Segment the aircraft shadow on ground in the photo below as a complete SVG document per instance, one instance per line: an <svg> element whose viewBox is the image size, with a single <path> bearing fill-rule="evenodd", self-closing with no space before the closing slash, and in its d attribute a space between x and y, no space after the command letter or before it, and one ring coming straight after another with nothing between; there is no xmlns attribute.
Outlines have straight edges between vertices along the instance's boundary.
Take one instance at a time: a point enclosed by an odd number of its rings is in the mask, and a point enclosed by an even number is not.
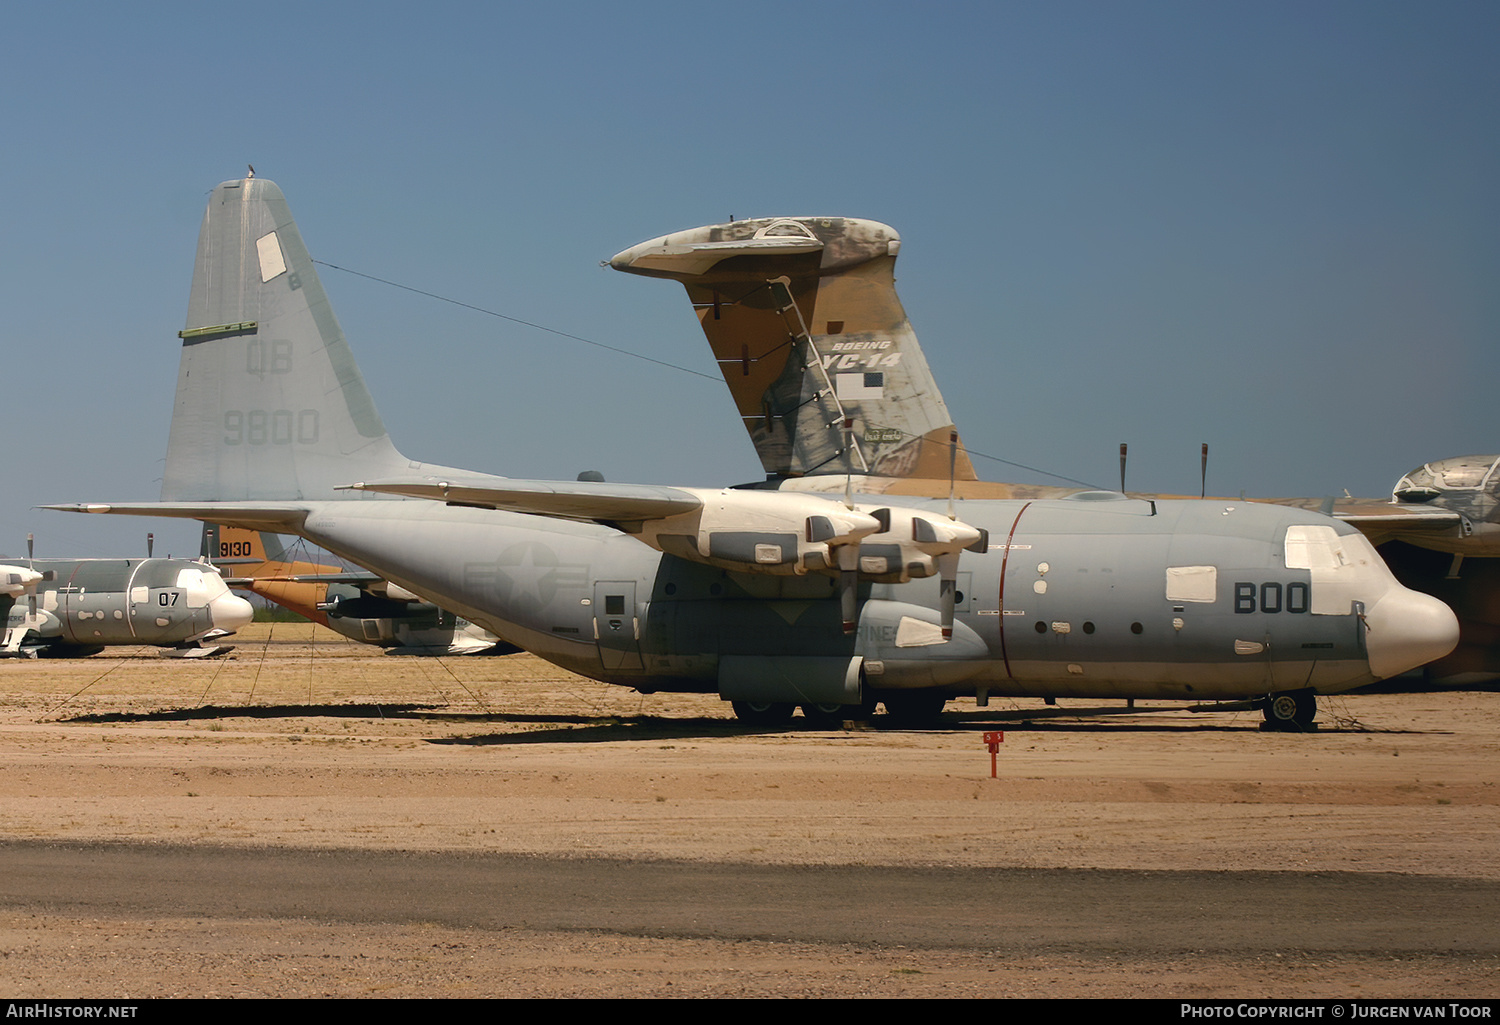
<svg viewBox="0 0 1500 1025"><path fill-rule="evenodd" d="M409 703L391 704L350 703L346 704L286 704L264 705L206 705L189 708L161 709L148 712L104 712L80 714L59 720L68 723L136 723L211 720L231 718L247 718L266 719L310 717L355 718L414 718L425 712L443 707L438 705Z"/></svg>
<svg viewBox="0 0 1500 1025"><path fill-rule="evenodd" d="M971 718L948 713L929 726L904 725L881 717L866 721L852 721L841 731L807 725L799 719L784 727L747 726L731 720L704 718L673 718L654 716L608 716L538 717L526 715L474 717L491 721L576 723L562 728L533 730L522 733L493 733L430 739L431 744L495 746L541 743L576 743L661 740L764 735L819 737L827 734L936 733L978 734L998 729L1008 732L1108 733L1259 732L1258 720L1132 723L1079 720L1038 722L1030 718L989 715Z"/></svg>
<svg viewBox="0 0 1500 1025"><path fill-rule="evenodd" d="M139 712L94 712L63 718L61 722L79 724L114 724L211 721L239 718L264 719L327 718L351 719L422 720L477 727L487 723L545 727L522 732L478 733L428 739L429 744L492 746L547 743L585 743L769 735L869 734L915 732L979 733L999 729L1007 732L1093 734L1218 732L1223 733L1261 732L1259 717L1222 715L1189 721L1178 718L1129 722L1089 717L1081 710L982 710L946 713L928 726L903 724L885 716L850 722L842 731L808 725L801 718L784 727L746 726L732 719L646 715L509 713L496 711L453 711L429 703L370 704L335 704L213 705ZM1431 731L1366 726L1356 721L1342 720L1332 724L1320 723L1313 733L1379 732L1384 733L1419 733Z"/></svg>

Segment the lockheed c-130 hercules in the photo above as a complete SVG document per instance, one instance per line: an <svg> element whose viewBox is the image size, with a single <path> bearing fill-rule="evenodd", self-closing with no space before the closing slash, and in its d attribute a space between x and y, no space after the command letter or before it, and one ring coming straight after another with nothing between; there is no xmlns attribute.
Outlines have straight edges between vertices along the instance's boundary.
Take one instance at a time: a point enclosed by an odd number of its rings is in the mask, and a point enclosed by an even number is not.
<svg viewBox="0 0 1500 1025"><path fill-rule="evenodd" d="M778 353L738 348L719 359L755 382L765 403L744 413L760 420L775 467L837 467L837 475L718 490L589 482L517 480L409 461L393 446L361 377L280 190L269 180L226 181L212 192L200 235L160 502L53 506L77 511L179 517L297 534L563 668L634 689L718 692L749 723L783 723L798 705L813 720L833 721L880 701L897 716L932 715L954 695L1061 696L1254 702L1274 725L1309 724L1317 693L1338 693L1443 656L1457 641L1457 621L1443 602L1401 587L1358 531L1318 512L1242 502L1143 500L1092 491L1061 497L983 497L950 423L903 421L884 400L934 387L898 302L868 302L892 276L898 237L884 225L848 219L808 219L812 227L747 221L716 237L656 240L615 259L664 274L719 275L726 288L702 291L704 319L745 315L784 324ZM948 501L901 494L914 469L956 481Z"/></svg>
<svg viewBox="0 0 1500 1025"><path fill-rule="evenodd" d="M770 478L782 489L826 491L839 485L826 436L798 387L803 369L794 365L788 341L811 324L822 367L838 396L857 390L863 440L878 463L874 474L863 479L864 490L932 498L950 493L934 459L950 417L895 292L893 276L878 261L850 258L848 236L864 235L867 254L884 243L893 258L900 240L886 225L835 218L769 218L693 229L639 244L610 261L618 271L679 280L686 288L736 404ZM1443 685L1463 685L1500 679L1500 455L1458 457L1425 464L1400 478L1389 499L1263 499L1259 501L1322 511L1360 529L1403 584L1439 598L1456 612L1461 627L1457 649L1423 668L1425 679ZM1070 490L976 481L966 456L955 461L961 494L984 498L1064 497ZM845 316L889 326L875 337L849 333ZM1243 611L1267 607L1258 593L1253 604L1242 586L1237 607ZM908 442L924 433L930 442L924 449ZM769 302L779 282L786 295ZM845 255L824 256L820 244ZM1265 597L1276 607L1275 588Z"/></svg>

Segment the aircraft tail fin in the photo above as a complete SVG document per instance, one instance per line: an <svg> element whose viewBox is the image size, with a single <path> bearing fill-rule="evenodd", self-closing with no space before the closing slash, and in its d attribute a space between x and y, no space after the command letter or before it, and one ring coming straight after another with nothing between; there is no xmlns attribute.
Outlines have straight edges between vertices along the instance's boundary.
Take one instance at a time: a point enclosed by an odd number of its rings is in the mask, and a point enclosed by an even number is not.
<svg viewBox="0 0 1500 1025"><path fill-rule="evenodd" d="M894 287L894 266L901 240L893 229L877 222L850 218L768 218L701 227L650 240L614 256L610 264L617 270L683 282L767 474L775 477L850 473L972 481L976 476Z"/></svg>
<svg viewBox="0 0 1500 1025"><path fill-rule="evenodd" d="M327 615L320 606L327 598L327 583L316 579L296 580L292 577L312 578L325 574L341 572L342 567L294 559L286 550L277 534L269 532L204 523L203 552L234 587L253 592L316 623L328 625Z"/></svg>
<svg viewBox="0 0 1500 1025"><path fill-rule="evenodd" d="M266 571L267 564L292 563L279 535L272 532L227 526L204 522L202 555L212 562L226 561L230 565L253 568L248 572L234 572L232 576L257 576Z"/></svg>
<svg viewBox="0 0 1500 1025"><path fill-rule="evenodd" d="M333 488L361 479L409 472L414 467L392 444L337 322L281 191L269 179L250 178L222 183L212 192L202 224L186 324L162 492L165 501L350 498Z"/></svg>

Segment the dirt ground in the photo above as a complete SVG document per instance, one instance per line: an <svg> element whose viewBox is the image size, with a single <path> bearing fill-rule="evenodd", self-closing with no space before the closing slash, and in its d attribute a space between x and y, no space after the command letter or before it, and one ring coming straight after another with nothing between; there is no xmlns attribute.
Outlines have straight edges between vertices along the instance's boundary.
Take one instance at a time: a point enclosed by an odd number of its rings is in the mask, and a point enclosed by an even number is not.
<svg viewBox="0 0 1500 1025"><path fill-rule="evenodd" d="M179 662L137 650L73 661L0 661L0 838L349 849L457 851L747 864L1391 873L1500 881L1499 695L1485 692L1321 698L1319 732L1306 736L1262 732L1259 713L1163 713L1049 720L1041 701L951 702L939 728L915 733L856 723L843 730L751 731L734 726L728 706L712 696L635 693L572 676L530 657L432 659L388 656L305 625L256 625L228 658ZM698 940L538 933L499 945L435 926L419 935L371 926L164 921L0 912L0 992L23 996L72 996L85 978L93 995L608 995L1463 996L1500 996L1493 956L1383 962L1290 951L1227 970L1214 959L1134 958L1129 967L1054 953L1002 964L976 951L798 950L795 945ZM435 948L465 951L465 970L452 977L420 967ZM993 780L982 731L1006 730ZM815 963L817 972L788 975L785 965Z"/></svg>

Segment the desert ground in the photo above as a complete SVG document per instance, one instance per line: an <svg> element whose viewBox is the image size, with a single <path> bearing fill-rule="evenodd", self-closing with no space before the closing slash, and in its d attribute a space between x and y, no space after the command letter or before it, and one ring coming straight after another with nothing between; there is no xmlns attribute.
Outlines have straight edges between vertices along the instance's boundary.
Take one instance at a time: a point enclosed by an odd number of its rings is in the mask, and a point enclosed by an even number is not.
<svg viewBox="0 0 1500 1025"><path fill-rule="evenodd" d="M438 659L390 656L305 624L256 624L227 658L180 661L133 649L76 660L0 662L0 990L6 997L325 996L957 996L1233 998L1500 997L1500 793L1500 695L1487 692L1372 694L1320 699L1319 730L1305 736L1261 731L1259 713L1152 712L1089 719L1027 700L953 701L936 729L899 731L874 720L835 730L741 728L716 696L636 693L575 677L528 656ZM983 733L1004 730L993 779Z"/></svg>

